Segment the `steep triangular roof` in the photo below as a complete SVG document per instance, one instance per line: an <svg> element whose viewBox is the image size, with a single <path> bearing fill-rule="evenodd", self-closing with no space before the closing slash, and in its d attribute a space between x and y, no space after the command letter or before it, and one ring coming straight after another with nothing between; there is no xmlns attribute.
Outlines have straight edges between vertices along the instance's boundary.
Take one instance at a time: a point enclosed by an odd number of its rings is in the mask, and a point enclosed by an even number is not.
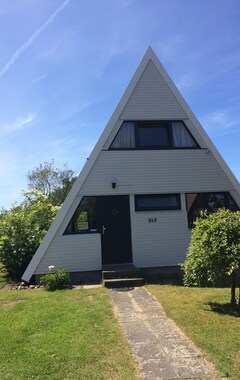
<svg viewBox="0 0 240 380"><path fill-rule="evenodd" d="M239 183L215 147L197 119L187 104L153 51L150 46L146 52L122 97L103 132L83 168L79 176L63 204L61 209L56 217L44 239L23 275L22 280L29 281L61 225L69 209L73 203L105 144L119 119L153 119L170 119L169 115L173 112L178 119L183 119L188 118L192 123L197 133L206 146L211 152L228 177L240 196L240 187ZM142 114L135 114L134 109L135 99L141 97L142 92L149 93L149 98L144 97L144 103L142 109ZM148 72L151 72L152 83L150 83L146 80ZM151 115L148 114L151 107ZM152 107L154 102L155 107Z"/></svg>
<svg viewBox="0 0 240 380"><path fill-rule="evenodd" d="M159 119L163 120L176 118L181 119L187 118L186 114L168 85L151 59L150 59L147 64L142 75L132 92L120 116L121 119L130 120L128 119L139 120ZM140 103L142 107L138 107Z"/></svg>

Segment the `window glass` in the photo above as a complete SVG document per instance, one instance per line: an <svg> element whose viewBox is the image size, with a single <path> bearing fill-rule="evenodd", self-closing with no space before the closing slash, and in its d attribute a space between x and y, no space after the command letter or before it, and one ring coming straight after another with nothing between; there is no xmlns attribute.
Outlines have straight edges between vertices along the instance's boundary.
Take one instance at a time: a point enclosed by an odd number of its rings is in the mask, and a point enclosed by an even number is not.
<svg viewBox="0 0 240 380"><path fill-rule="evenodd" d="M173 146L179 148L183 147L184 148L196 148L197 146L196 142L188 131L184 124L181 122L172 122L172 130L173 142Z"/></svg>
<svg viewBox="0 0 240 380"><path fill-rule="evenodd" d="M211 213L215 212L220 208L226 208L232 211L237 211L238 207L229 193L226 192L222 193L196 193L186 194L186 203L188 215L188 222L189 228L193 228L195 221L202 211L206 210L206 211Z"/></svg>
<svg viewBox="0 0 240 380"><path fill-rule="evenodd" d="M213 193L204 197L203 200L206 203L207 209L210 212L215 212L220 208L224 208L226 204L225 201L225 194L217 193Z"/></svg>
<svg viewBox="0 0 240 380"><path fill-rule="evenodd" d="M228 208L232 211L238 211L239 209L237 205L234 201L230 194L228 192L226 195L227 208Z"/></svg>
<svg viewBox="0 0 240 380"><path fill-rule="evenodd" d="M69 223L64 233L66 234L77 233L92 232L96 232L96 197L83 197L83 198L74 214Z"/></svg>
<svg viewBox="0 0 240 380"><path fill-rule="evenodd" d="M168 130L166 126L160 127L149 127L151 126L144 127L142 126L138 128L138 141L139 147L146 147L150 148L159 147L168 147L169 145L169 139Z"/></svg>
<svg viewBox="0 0 240 380"><path fill-rule="evenodd" d="M88 212L86 211L80 211L80 212L76 221L77 226L76 226L78 231L84 230L88 230L89 229L88 216Z"/></svg>
<svg viewBox="0 0 240 380"><path fill-rule="evenodd" d="M130 122L124 122L121 127L116 136L111 146L111 149L128 149L135 148L135 130L134 123Z"/></svg>
<svg viewBox="0 0 240 380"><path fill-rule="evenodd" d="M159 210L174 210L179 209L181 208L180 199L180 195L178 194L161 194L157 195L153 194L155 195L135 195L135 210L138 211Z"/></svg>

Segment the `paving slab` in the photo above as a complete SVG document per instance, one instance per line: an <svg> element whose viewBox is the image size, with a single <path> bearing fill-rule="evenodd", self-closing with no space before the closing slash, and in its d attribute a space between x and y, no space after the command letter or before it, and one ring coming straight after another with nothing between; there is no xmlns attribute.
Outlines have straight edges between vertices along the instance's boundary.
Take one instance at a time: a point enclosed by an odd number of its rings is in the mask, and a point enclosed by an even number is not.
<svg viewBox="0 0 240 380"><path fill-rule="evenodd" d="M128 291L119 289L109 289L113 302L116 315L127 339L138 364L140 375L142 380L162 380L185 379L218 379L220 378L214 366L205 359L202 353L178 327L171 319L167 317L163 308L159 302L144 287L132 289Z"/></svg>
<svg viewBox="0 0 240 380"><path fill-rule="evenodd" d="M83 285L83 288L86 289L93 289L100 288L103 286L100 284L86 284L88 285Z"/></svg>
<svg viewBox="0 0 240 380"><path fill-rule="evenodd" d="M103 286L100 284L87 284L85 285L73 285L72 289L75 290L79 290L83 288L84 289L93 289L100 288Z"/></svg>

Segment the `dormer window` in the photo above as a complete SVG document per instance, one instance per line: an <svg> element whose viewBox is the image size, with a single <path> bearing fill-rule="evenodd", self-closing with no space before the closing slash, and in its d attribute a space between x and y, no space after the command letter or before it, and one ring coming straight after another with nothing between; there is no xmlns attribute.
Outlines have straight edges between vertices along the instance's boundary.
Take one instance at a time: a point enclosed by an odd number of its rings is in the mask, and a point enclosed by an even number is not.
<svg viewBox="0 0 240 380"><path fill-rule="evenodd" d="M131 122L125 121L120 128L111 145L109 150L134 149L188 149L199 148L199 146L182 121L137 121Z"/></svg>

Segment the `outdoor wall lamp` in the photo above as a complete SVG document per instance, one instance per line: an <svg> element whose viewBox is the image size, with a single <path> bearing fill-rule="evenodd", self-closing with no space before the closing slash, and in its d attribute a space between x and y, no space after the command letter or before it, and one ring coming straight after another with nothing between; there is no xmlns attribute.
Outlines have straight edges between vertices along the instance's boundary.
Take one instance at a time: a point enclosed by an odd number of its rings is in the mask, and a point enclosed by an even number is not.
<svg viewBox="0 0 240 380"><path fill-rule="evenodd" d="M112 188L115 189L117 185L117 181L116 178L113 178L111 182Z"/></svg>

